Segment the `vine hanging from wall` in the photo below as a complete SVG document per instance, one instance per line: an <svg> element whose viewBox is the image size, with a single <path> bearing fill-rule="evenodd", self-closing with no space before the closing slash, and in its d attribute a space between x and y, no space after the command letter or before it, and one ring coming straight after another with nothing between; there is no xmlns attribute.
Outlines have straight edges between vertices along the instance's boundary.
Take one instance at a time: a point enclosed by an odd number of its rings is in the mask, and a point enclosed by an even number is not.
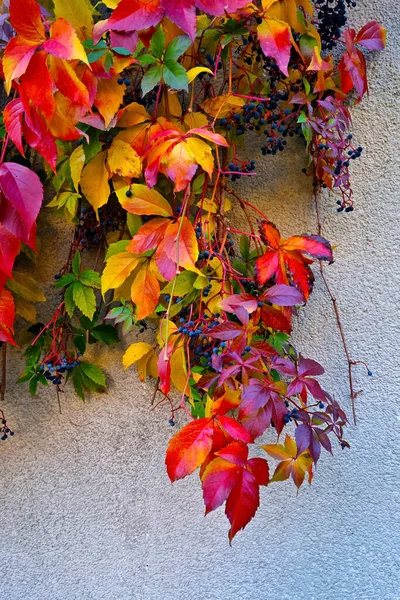
<svg viewBox="0 0 400 600"><path fill-rule="evenodd" d="M27 382L33 396L40 386L53 385L59 400L66 384L71 384L83 400L87 391L105 391L107 375L84 357L89 344L117 344L121 336L136 337L150 328L155 332L154 341L134 341L122 356L125 370L135 364L141 381L156 380L152 403L167 405L171 427L179 410L191 419L171 440L166 455L167 472L172 482L199 470L207 514L225 503L230 539L252 519L259 505L260 487L291 478L298 488L312 477L322 449L332 453L332 440L344 447L345 412L317 380L324 371L320 364L299 354L291 342L293 317L308 300L315 279L310 265L317 260L325 281L324 264L333 262L332 246L322 235L320 219L317 234L282 237L276 226L236 188L238 179L257 176L257 158L245 158L245 136L258 140L261 155L273 157L285 149L291 138L301 138L300 150L305 156L304 175L312 178L316 198L321 187L336 193L339 214L354 210L349 165L363 154L350 134L350 101L358 103L368 91L365 51L383 50L386 32L375 20L357 32L347 26L347 10L357 3L340 0L107 0L93 7L88 0L3 0L0 37L3 47L0 72L8 96L3 113L0 173L0 339L2 346L1 404L4 409L7 345L18 345L13 333L16 315L29 324L19 337L30 342L23 351L27 366L18 381ZM37 283L22 266L29 260L41 264L36 247L36 220L43 205L43 184L55 195L43 210L53 209L71 224L73 237L67 258L54 279L61 300L48 324L37 323L35 303L46 301ZM351 360L334 296L330 291L347 356L353 404L352 368L358 361ZM276 443L258 446L257 441L269 428L276 432ZM2 410L1 440L13 435ZM241 210L242 220L232 219L233 210ZM270 473L270 459L278 462Z"/></svg>

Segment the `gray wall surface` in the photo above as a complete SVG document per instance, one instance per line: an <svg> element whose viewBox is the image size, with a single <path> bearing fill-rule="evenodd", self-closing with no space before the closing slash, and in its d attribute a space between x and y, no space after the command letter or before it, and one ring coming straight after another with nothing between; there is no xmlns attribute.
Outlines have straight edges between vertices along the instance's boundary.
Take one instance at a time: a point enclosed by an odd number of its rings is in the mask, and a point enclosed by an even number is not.
<svg viewBox="0 0 400 600"><path fill-rule="evenodd" d="M355 369L356 388L364 390L357 400L358 425L349 427L347 435L352 449L322 455L312 487L305 485L296 498L296 488L290 483L273 484L261 491L262 506L245 531L238 534L230 548L227 539L228 524L222 508L204 519L200 485L195 476L170 486L164 467L164 451L173 432L166 409L150 412L151 383L139 383L134 367L124 375L121 364L107 350L100 351L99 362L107 369L110 385L108 394L90 397L84 405L69 390L62 399L62 416L51 388L31 400L25 387L13 385L23 366L16 352L9 353L8 391L5 409L16 435L1 446L0 519L0 600L239 600L395 600L400 598L399 547L399 345L400 266L399 261L399 124L400 12L397 0L361 1L352 13L355 27L376 18L388 28L388 50L369 58L370 96L353 110L355 141L366 148L361 159L351 166L356 204L355 213L338 215L333 198L325 198L322 204L324 233L336 247L336 261L326 273L339 301L352 356L367 361L375 376L369 378L362 367ZM259 177L240 182L241 191L261 206L285 234L317 231L309 181L300 175L304 159L294 146L275 158L263 159L256 145L248 155L257 159ZM329 299L318 276L314 295L297 320L295 336L298 348L327 367L323 382L350 414L346 363ZM50 217L41 234L47 246L43 252L45 265L38 276L51 299L51 279L64 259L70 234L59 230ZM59 256L54 257L53 236L66 243Z"/></svg>

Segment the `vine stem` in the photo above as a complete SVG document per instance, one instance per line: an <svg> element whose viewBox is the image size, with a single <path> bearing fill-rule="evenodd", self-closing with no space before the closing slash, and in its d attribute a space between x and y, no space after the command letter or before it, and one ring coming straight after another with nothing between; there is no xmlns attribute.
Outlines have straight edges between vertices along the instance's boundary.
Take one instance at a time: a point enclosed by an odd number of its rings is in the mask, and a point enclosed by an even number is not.
<svg viewBox="0 0 400 600"><path fill-rule="evenodd" d="M320 273L324 284L332 303L342 343L348 366L348 374L350 394L352 405L353 420L355 425L357 424L355 401L360 392L355 392L354 387L352 368L359 363L365 364L368 370L368 366L362 361L356 361L352 360L342 322L337 300L331 289L325 274L323 261L319 260ZM318 192L315 188L314 193L314 199L317 218L318 235L322 236L322 224L318 198Z"/></svg>
<svg viewBox="0 0 400 600"><path fill-rule="evenodd" d="M6 386L6 378L7 356L7 345L8 344L4 343L3 344L1 352L2 356L2 360L1 371L2 375L0 391L0 399L2 404L3 404L5 400Z"/></svg>

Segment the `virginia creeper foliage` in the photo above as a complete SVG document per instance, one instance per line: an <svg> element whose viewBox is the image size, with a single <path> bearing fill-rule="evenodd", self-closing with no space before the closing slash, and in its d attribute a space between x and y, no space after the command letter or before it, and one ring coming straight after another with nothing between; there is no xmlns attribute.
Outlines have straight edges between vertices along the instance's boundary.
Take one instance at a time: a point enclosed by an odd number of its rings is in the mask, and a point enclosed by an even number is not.
<svg viewBox="0 0 400 600"><path fill-rule="evenodd" d="M378 22L369 22L358 32L346 27L346 9L356 4L347 0L122 0L105 0L94 8L88 0L11 0L2 2L1 35L2 42L1 75L7 100L4 107L0 169L0 342L15 345L14 326L16 314L30 324L20 340L30 340L25 352L26 368L20 378L35 396L39 385L54 385L58 397L63 384L71 380L78 395L106 389L106 375L83 357L89 344L117 344L121 335L153 329L154 341L133 341L122 358L125 370L135 364L142 382L151 376L156 381L153 402L159 397L168 407L171 426L179 409L191 419L171 440L166 455L166 469L172 482L199 471L207 514L225 503L230 540L254 517L260 502L260 487L291 478L297 488L311 479L322 449L332 453L332 441L348 446L342 435L347 416L317 379L325 370L315 361L301 356L290 343L294 316L312 292L314 277L311 265L316 261L333 262L332 245L320 235L295 233L286 240L263 213L240 195L235 185L239 178L256 176L257 159L245 159L244 137L252 137L261 155L274 157L295 136L305 157L304 175L311 176L315 190L326 187L338 194L338 212L352 212L353 202L348 167L363 151L351 141L349 99L359 102L368 91L365 50L383 50L386 32ZM43 184L55 195L43 210L53 209L70 223L75 232L66 262L54 276L60 304L48 324L37 323L35 303L46 300L36 282L20 265L18 255L23 252L26 260L36 260L36 221L43 202ZM268 431L277 435L276 443L263 444L258 439ZM94 270L83 265L90 252L97 257ZM11 434L3 414L2 440ZM234 209L242 212L242 224L230 216Z"/></svg>

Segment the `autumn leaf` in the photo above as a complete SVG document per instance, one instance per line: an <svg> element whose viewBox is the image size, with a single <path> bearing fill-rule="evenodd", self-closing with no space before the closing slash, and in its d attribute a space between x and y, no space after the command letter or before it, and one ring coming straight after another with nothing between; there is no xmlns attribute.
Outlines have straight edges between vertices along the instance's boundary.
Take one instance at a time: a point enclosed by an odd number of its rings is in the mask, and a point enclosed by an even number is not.
<svg viewBox="0 0 400 600"><path fill-rule="evenodd" d="M110 79L99 79L98 84L96 97L94 101L94 106L97 108L104 119L105 127L108 128L111 122L116 115L123 101L126 86L118 84L118 77L114 77Z"/></svg>
<svg viewBox="0 0 400 600"><path fill-rule="evenodd" d="M84 168L81 175L80 184L82 192L96 211L102 206L107 203L110 195L109 178L109 173L106 165L107 151L102 151L93 158Z"/></svg>
<svg viewBox="0 0 400 600"><path fill-rule="evenodd" d="M131 344L126 351L123 358L123 365L125 370L131 366L136 363L141 359L148 354L153 351L153 347L149 344L144 342L136 342L138 343Z"/></svg>
<svg viewBox="0 0 400 600"><path fill-rule="evenodd" d="M114 289L120 287L134 270L138 265L141 259L128 252L124 252L113 255L108 259L101 278L101 289L103 296L110 289Z"/></svg>
<svg viewBox="0 0 400 600"><path fill-rule="evenodd" d="M259 506L259 485L267 485L269 480L269 470L267 461L259 458L248 460L248 446L240 442L233 442L215 453L217 457L208 464L202 474L202 482L204 502L206 507L206 514L220 506L226 501L226 514L231 524L229 535L230 542L239 530L244 528L254 516Z"/></svg>
<svg viewBox="0 0 400 600"><path fill-rule="evenodd" d="M57 18L62 17L72 26L81 40L89 39L92 33L93 27L93 23L92 8L89 0L53 0L54 4L54 13Z"/></svg>
<svg viewBox="0 0 400 600"><path fill-rule="evenodd" d="M173 481L183 478L195 471L204 461L211 450L214 432L214 424L212 418L204 418L193 421L187 425L172 438L167 449L166 460L167 471L169 478Z"/></svg>
<svg viewBox="0 0 400 600"><path fill-rule="evenodd" d="M176 222L170 223L165 231L163 244L162 248L165 254L179 266L190 271L197 271L195 264L198 258L199 250L196 235L193 226L187 217L181 216Z"/></svg>
<svg viewBox="0 0 400 600"><path fill-rule="evenodd" d="M122 207L129 212L138 215L156 215L165 217L173 216L172 208L168 201L158 192L153 189L148 189L147 186L140 184L134 184L130 186L122 188L117 191L117 197Z"/></svg>
<svg viewBox="0 0 400 600"><path fill-rule="evenodd" d="M17 345L13 338L14 329L15 309L14 300L12 294L7 290L3 288L0 292L0 342L5 342L17 346Z"/></svg>
<svg viewBox="0 0 400 600"><path fill-rule="evenodd" d="M315 235L306 235L296 236L286 239L282 239L278 230L271 222L264 220L260 226L261 237L267 248L265 254L256 261L256 276L259 286L274 278L277 284L288 284L292 282L301 292L306 301L312 289L314 277L309 265L312 261L303 255L307 254L316 259L332 261L333 257L331 246L327 240Z"/></svg>
<svg viewBox="0 0 400 600"><path fill-rule="evenodd" d="M292 42L292 36L290 26L286 22L271 18L264 17L258 26L257 31L259 42L265 56L274 58L281 71L288 77L288 67Z"/></svg>
<svg viewBox="0 0 400 600"><path fill-rule="evenodd" d="M140 158L134 149L127 143L123 141L114 139L108 151L107 159L108 169L112 173L122 177L136 178L140 177L142 168L141 162Z"/></svg>
<svg viewBox="0 0 400 600"><path fill-rule="evenodd" d="M160 293L160 285L156 274L157 270L153 261L147 261L142 268L140 269L133 282L131 290L131 296L132 300L136 306L136 315L138 320L144 319L153 313L158 304Z"/></svg>
<svg viewBox="0 0 400 600"><path fill-rule="evenodd" d="M312 459L308 452L303 452L299 456L296 443L289 435L286 435L284 445L278 444L272 444L261 446L270 456L280 461L276 468L273 476L270 482L279 481L283 481L287 479L291 476L298 490L304 481L304 479L307 472L310 480L312 477Z"/></svg>

